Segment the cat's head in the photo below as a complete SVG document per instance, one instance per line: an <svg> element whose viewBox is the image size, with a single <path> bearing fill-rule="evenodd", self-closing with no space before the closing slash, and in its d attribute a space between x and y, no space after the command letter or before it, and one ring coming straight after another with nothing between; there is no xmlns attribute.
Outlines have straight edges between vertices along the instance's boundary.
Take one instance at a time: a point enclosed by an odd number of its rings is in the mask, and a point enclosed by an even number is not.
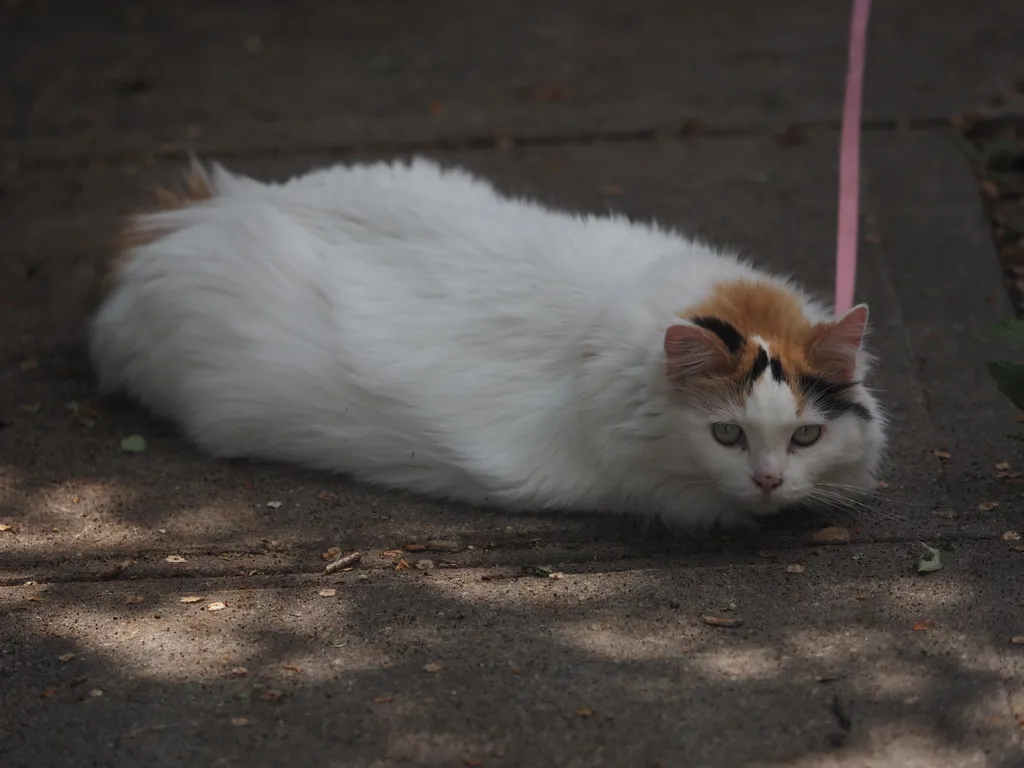
<svg viewBox="0 0 1024 768"><path fill-rule="evenodd" d="M867 305L856 306L835 322L810 322L796 295L771 284L740 283L731 286L669 327L664 334L665 369L677 417L683 419L689 452L721 494L748 513L771 514L786 506L813 500L829 504L852 489L872 487L884 440L882 416L876 401L861 383L870 359L862 347L868 320Z"/></svg>

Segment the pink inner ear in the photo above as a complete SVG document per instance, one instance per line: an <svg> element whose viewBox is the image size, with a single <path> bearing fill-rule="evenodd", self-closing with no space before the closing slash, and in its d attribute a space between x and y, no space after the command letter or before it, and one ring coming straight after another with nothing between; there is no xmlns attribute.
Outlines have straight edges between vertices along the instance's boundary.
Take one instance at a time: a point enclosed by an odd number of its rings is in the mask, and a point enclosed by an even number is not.
<svg viewBox="0 0 1024 768"><path fill-rule="evenodd" d="M674 383L681 383L688 377L700 374L705 374L725 368L729 361L729 354L722 343L711 333L692 325L671 325L666 330L664 340L664 349L666 356L668 377Z"/></svg>
<svg viewBox="0 0 1024 768"><path fill-rule="evenodd" d="M828 377L846 381L852 380L856 372L857 354L863 342L868 320L868 305L861 304L853 308L833 324L823 326L810 352L811 363L821 373Z"/></svg>

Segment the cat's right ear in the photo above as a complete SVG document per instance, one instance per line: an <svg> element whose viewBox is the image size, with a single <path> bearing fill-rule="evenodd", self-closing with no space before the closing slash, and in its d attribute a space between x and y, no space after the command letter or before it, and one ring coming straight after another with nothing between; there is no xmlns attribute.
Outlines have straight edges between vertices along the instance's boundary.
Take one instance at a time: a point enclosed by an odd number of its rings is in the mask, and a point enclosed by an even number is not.
<svg viewBox="0 0 1024 768"><path fill-rule="evenodd" d="M664 337L664 350L666 357L666 372L671 383L678 385L685 384L688 379L694 376L706 375L725 371L729 366L731 357L723 343L712 333L693 325L676 324L668 327Z"/></svg>

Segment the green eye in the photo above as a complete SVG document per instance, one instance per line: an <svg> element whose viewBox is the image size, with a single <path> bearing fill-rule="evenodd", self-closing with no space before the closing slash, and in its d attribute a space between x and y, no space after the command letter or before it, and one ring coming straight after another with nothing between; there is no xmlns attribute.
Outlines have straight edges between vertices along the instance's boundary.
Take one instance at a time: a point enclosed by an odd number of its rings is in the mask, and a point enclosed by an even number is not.
<svg viewBox="0 0 1024 768"><path fill-rule="evenodd" d="M806 425L797 429L792 436L792 441L796 446L805 447L815 444L820 438L822 433L822 429L820 425Z"/></svg>
<svg viewBox="0 0 1024 768"><path fill-rule="evenodd" d="M715 440L725 446L731 446L737 444L743 436L743 431L738 425L730 423L716 423L712 425L712 433Z"/></svg>

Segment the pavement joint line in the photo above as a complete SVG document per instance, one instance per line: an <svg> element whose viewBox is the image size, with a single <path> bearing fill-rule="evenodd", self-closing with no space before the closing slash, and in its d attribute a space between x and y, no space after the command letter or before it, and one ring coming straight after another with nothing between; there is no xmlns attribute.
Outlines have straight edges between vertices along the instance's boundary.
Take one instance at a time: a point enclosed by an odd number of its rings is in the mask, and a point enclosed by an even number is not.
<svg viewBox="0 0 1024 768"><path fill-rule="evenodd" d="M341 155L361 153L406 154L418 152L507 151L506 147L529 148L648 143L702 139L729 139L774 136L779 137L779 133L753 127L733 127L708 125L696 120L673 121L673 127L655 127L602 131L580 131L516 136L510 132L454 138L442 137L418 140L384 140L335 144L276 146L238 150L214 147L194 154L200 157L215 157L219 159L254 159L313 155L318 154ZM4 149L19 159L22 171L43 170L87 170L96 166L112 168L137 165L149 158L178 161L187 150L177 146L172 150L158 149L151 153L136 151L129 152L85 154L78 153L61 156L28 154L18 158L18 141L9 141ZM950 117L900 119L895 118L864 120L862 130L866 133L883 133L897 131L934 131L940 129L955 130ZM797 135L813 131L839 132L839 121L795 121L781 126Z"/></svg>
<svg viewBox="0 0 1024 768"><path fill-rule="evenodd" d="M596 561L588 554L581 558L557 557L558 566L627 565L622 568L606 568L600 572L623 572L637 569L628 567L630 563L676 558L676 562L662 566L645 566L639 570L697 569L730 566L750 567L780 565L786 556L792 558L798 553L816 552L829 548L845 548L853 551L899 545L919 545L923 541L941 545L945 543L961 544L984 543L1000 544L1001 540L994 534L947 538L924 537L918 538L896 537L861 543L811 544L800 546L773 546L772 551L779 554L773 558L759 558L752 562L738 563L684 563L681 558L722 553L688 552L675 554L657 553L642 553L628 554ZM87 576L72 573L52 578L30 579L37 585L55 584L134 583L149 581L157 582L203 578L257 578L239 574L228 574L199 569L195 569L185 574L149 574L133 577L127 572L112 578L101 575ZM437 570L462 572L522 567L532 563L524 562L463 564L451 561ZM276 569L266 566L252 570L272 571L258 575L280 577L327 576L321 566L305 569L292 565ZM392 571L388 563L375 564L355 569L362 572ZM19 587L25 584L25 579L0 578L0 587ZM145 559L128 555L122 555L91 562L101 562L105 560ZM735 552L739 556L756 557L754 552ZM200 553L187 553L194 557L213 556ZM583 574L595 572L582 570L575 573ZM538 557L536 562L544 561L545 557ZM21 564L24 569L33 566Z"/></svg>

